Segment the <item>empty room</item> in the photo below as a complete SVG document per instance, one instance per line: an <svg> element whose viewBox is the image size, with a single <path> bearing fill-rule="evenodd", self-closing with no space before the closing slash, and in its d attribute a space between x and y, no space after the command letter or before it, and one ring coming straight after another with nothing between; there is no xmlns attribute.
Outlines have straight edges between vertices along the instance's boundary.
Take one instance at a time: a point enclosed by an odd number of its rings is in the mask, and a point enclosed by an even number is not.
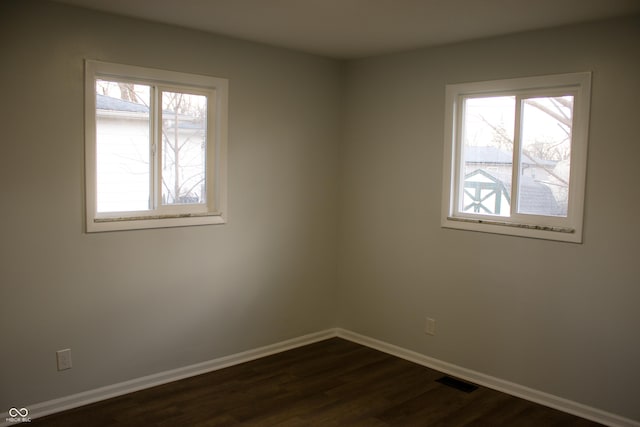
<svg viewBox="0 0 640 427"><path fill-rule="evenodd" d="M0 426L29 422L44 426L141 425L374 426L640 426L640 101L640 3L636 0L175 0L0 0L0 43L2 220L0 224Z"/></svg>

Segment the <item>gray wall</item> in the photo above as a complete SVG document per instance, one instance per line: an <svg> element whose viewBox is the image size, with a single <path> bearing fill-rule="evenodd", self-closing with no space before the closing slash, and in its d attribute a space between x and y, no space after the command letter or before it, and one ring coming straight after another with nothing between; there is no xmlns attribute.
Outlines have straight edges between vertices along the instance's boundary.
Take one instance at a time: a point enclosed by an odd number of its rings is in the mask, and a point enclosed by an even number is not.
<svg viewBox="0 0 640 427"><path fill-rule="evenodd" d="M341 179L341 274L339 326L480 372L640 420L637 386L640 380L640 223L637 216L640 211L640 139L638 129L640 114L640 19L627 19L503 37L355 61L348 64L345 141L341 154L344 167ZM593 70L591 119L584 240L582 245L444 229L440 228L445 84ZM423 333L426 315L437 319L437 336L431 337Z"/></svg>
<svg viewBox="0 0 640 427"><path fill-rule="evenodd" d="M26 405L243 351L335 326L337 168L343 65L331 60L181 29L53 4L24 1L3 1L0 7L0 83L2 218L0 225L0 299L3 309L0 318L0 412L16 404ZM90 234L83 233L83 62L83 57L223 77L230 79L229 168L229 221L227 225ZM74 369L59 373L55 370L55 350L71 347Z"/></svg>
<svg viewBox="0 0 640 427"><path fill-rule="evenodd" d="M39 402L231 354L335 326L339 326L487 374L639 420L635 386L640 380L640 285L640 225L638 116L640 20L635 18L516 35L344 63L187 30L47 3L13 0L0 2L1 168L0 313L0 408ZM230 220L227 225L91 234L83 233L83 62L84 57L230 78L229 200ZM593 70L592 114L584 241L581 245L440 229L442 171L444 87L447 83ZM56 373L54 351L68 347L73 349L74 369ZM437 318L437 336L424 336L424 316Z"/></svg>

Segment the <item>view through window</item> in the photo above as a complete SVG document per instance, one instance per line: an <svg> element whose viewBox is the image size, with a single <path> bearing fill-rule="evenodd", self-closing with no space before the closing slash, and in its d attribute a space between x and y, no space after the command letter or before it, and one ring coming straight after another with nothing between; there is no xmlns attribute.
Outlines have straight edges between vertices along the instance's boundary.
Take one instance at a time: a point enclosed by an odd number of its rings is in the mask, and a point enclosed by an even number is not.
<svg viewBox="0 0 640 427"><path fill-rule="evenodd" d="M87 109L85 116L87 123L86 151L87 155L87 227L91 232L115 229L146 228L225 222L221 212L225 204L226 128L227 83L224 79L92 61L87 61L86 93Z"/></svg>
<svg viewBox="0 0 640 427"><path fill-rule="evenodd" d="M590 72L559 75L448 85L447 91L442 225L446 227L576 242L581 241L582 216L584 196L590 89Z"/></svg>

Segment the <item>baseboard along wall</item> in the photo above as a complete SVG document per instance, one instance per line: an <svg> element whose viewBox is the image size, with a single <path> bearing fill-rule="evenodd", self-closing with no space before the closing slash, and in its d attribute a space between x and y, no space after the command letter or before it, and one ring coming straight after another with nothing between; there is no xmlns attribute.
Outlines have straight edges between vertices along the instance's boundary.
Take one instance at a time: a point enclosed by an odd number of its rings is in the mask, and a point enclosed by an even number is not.
<svg viewBox="0 0 640 427"><path fill-rule="evenodd" d="M34 419L163 384L221 369L335 337L351 341L418 364L501 392L540 404L612 427L640 427L640 422L566 399L491 376L427 356L410 350L341 328L334 328L302 336L266 346L200 363L155 374L99 388L44 402L36 403L28 406L28 417ZM15 425L8 412L0 413L0 426Z"/></svg>

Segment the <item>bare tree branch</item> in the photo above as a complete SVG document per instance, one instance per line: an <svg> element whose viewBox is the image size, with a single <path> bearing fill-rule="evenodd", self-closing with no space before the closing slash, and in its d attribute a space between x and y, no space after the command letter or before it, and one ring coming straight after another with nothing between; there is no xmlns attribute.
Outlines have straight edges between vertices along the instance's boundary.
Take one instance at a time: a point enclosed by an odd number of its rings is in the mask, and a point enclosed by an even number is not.
<svg viewBox="0 0 640 427"><path fill-rule="evenodd" d="M530 105L534 107L547 114L558 121L560 123L570 128L572 124L570 118L563 114L559 114L559 113L536 101L532 99L528 99L526 102Z"/></svg>
<svg viewBox="0 0 640 427"><path fill-rule="evenodd" d="M551 169L547 166L541 163L532 153L527 151L523 149L523 153L537 166L543 169L552 176L563 184L567 186L569 185L568 181L559 176ZM480 114L480 119L487 125L493 129L496 134L506 142L510 144L513 151L513 143L512 139L508 137L505 129L494 125L487 120Z"/></svg>

